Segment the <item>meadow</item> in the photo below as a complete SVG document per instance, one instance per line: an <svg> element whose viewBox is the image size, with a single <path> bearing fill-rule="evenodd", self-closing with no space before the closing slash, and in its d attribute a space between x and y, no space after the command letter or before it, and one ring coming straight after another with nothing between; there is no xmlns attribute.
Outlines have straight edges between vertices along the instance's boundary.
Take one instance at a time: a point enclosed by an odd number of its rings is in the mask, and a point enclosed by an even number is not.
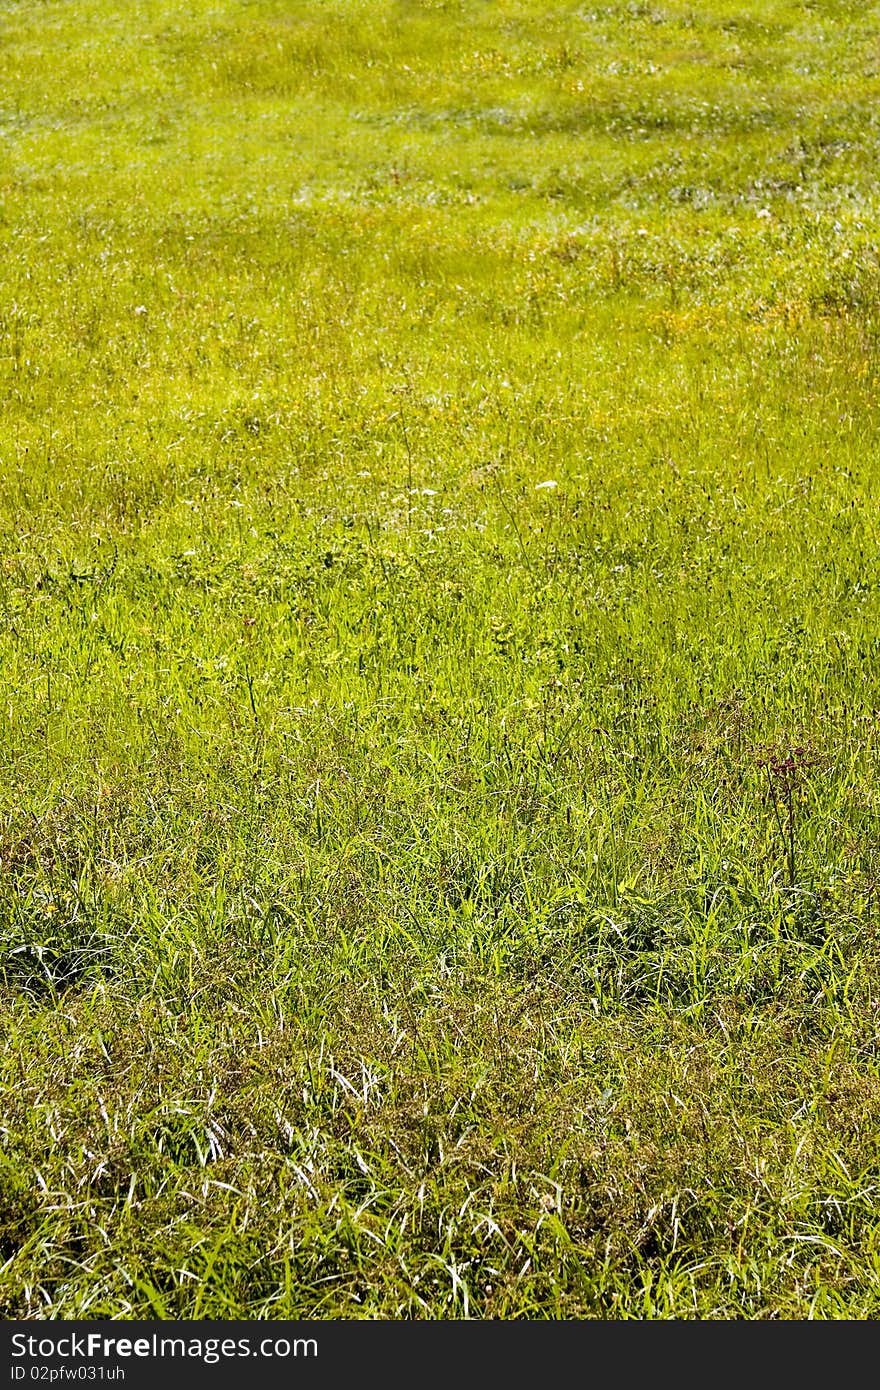
<svg viewBox="0 0 880 1390"><path fill-rule="evenodd" d="M880 1315L880 881L878 517L880 10L860 0L300 0L0 0L0 1314L8 1318L866 1318Z"/></svg>

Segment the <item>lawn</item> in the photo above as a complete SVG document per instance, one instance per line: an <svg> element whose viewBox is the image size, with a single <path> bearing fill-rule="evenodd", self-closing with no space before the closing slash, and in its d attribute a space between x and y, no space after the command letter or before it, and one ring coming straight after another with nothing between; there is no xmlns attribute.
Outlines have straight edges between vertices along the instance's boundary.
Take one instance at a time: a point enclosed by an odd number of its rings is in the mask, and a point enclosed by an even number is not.
<svg viewBox="0 0 880 1390"><path fill-rule="evenodd" d="M42 0L0 0L0 1313L7 1318L863 1318L880 1316L880 459L879 8L856 0L583 0Z"/></svg>

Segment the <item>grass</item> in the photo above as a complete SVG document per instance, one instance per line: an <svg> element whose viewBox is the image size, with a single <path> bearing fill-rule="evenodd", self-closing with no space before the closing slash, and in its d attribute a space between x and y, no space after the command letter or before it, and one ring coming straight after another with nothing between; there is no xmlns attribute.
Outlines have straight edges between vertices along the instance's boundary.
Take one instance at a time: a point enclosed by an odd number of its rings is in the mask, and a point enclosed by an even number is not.
<svg viewBox="0 0 880 1390"><path fill-rule="evenodd" d="M0 1309L7 1318L876 1317L880 1311L880 1127L878 394L880 343L876 165L880 14L845 0L611 3L168 0L4 0L0 8L0 865Z"/></svg>

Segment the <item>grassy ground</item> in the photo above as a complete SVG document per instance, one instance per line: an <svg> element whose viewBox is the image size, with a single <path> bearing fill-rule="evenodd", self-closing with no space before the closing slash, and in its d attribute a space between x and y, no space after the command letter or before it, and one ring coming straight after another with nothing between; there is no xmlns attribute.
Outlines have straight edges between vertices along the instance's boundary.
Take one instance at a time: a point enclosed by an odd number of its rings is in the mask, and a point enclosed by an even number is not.
<svg viewBox="0 0 880 1390"><path fill-rule="evenodd" d="M0 1011L0 1311L23 1317L866 1317L880 1314L880 1131L878 381L877 157L880 12L854 0L611 3L231 0L4 0L0 6Z"/></svg>

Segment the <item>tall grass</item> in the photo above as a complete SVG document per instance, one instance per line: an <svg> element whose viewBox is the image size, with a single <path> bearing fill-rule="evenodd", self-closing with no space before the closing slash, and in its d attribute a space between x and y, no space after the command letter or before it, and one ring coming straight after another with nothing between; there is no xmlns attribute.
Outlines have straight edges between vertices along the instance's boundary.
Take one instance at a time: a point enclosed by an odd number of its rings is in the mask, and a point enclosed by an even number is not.
<svg viewBox="0 0 880 1390"><path fill-rule="evenodd" d="M0 8L0 720L1 1309L18 1317L870 1317L878 1314L878 623L877 10L841 0L579 5L518 0L138 3L4 0Z"/></svg>

